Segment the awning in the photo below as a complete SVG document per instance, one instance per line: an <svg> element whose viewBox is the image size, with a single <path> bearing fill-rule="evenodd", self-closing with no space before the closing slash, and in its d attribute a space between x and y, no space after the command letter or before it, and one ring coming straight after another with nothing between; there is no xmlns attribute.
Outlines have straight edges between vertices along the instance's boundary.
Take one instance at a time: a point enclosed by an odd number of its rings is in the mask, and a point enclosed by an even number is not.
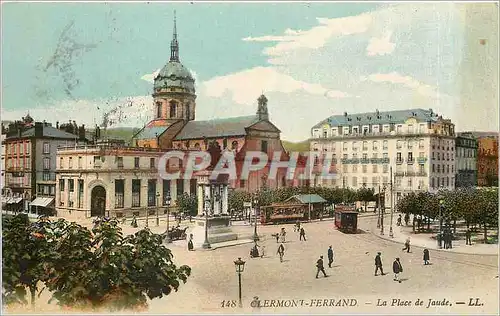
<svg viewBox="0 0 500 316"><path fill-rule="evenodd" d="M33 206L47 207L49 205L54 201L54 198L40 197L39 197L32 201L30 205Z"/></svg>
<svg viewBox="0 0 500 316"><path fill-rule="evenodd" d="M23 198L19 197L15 197L10 199L7 201L7 204L16 204L22 201Z"/></svg>

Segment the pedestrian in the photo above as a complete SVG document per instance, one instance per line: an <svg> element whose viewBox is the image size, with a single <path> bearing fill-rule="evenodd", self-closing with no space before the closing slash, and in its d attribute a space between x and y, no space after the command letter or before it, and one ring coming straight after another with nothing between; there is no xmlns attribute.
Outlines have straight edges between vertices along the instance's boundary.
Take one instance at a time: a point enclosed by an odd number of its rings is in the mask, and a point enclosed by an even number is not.
<svg viewBox="0 0 500 316"><path fill-rule="evenodd" d="M322 272L325 278L326 277L327 277L326 273L324 269L323 260L323 256L319 256L321 257L318 259L316 264L317 270L316 278L318 278L319 273Z"/></svg>
<svg viewBox="0 0 500 316"><path fill-rule="evenodd" d="M188 243L188 251L192 251L194 250L193 241L193 234L190 234L189 240Z"/></svg>
<svg viewBox="0 0 500 316"><path fill-rule="evenodd" d="M328 262L329 268L332 268L332 264L334 260L334 252L331 245L330 244L328 251L328 258L329 264Z"/></svg>
<svg viewBox="0 0 500 316"><path fill-rule="evenodd" d="M281 234L277 233L273 235L276 239L276 243L279 243L279 239L280 235Z"/></svg>
<svg viewBox="0 0 500 316"><path fill-rule="evenodd" d="M277 254L278 254L280 258L280 262L283 262L283 258L285 250L284 246L285 245L281 244L280 245L278 248Z"/></svg>
<svg viewBox="0 0 500 316"><path fill-rule="evenodd" d="M399 281L397 282L401 283L401 281L399 278L399 273L403 272L403 269L399 258L396 258L394 262L393 263L393 271L395 275L394 277L394 281Z"/></svg>
<svg viewBox="0 0 500 316"><path fill-rule="evenodd" d="M405 218L404 218L406 226L410 225L409 224L410 217L409 213L406 213L405 216Z"/></svg>
<svg viewBox="0 0 500 316"><path fill-rule="evenodd" d="M402 224L402 216L400 213L399 216L397 220L397 226L401 226Z"/></svg>
<svg viewBox="0 0 500 316"><path fill-rule="evenodd" d="M471 242L471 231L472 230L468 229L466 231L466 245L472 245Z"/></svg>
<svg viewBox="0 0 500 316"><path fill-rule="evenodd" d="M408 254L410 251L410 237L408 237L405 242L405 246L402 250L402 251L406 250Z"/></svg>
<svg viewBox="0 0 500 316"><path fill-rule="evenodd" d="M299 229L301 230L300 231L299 240L302 240L302 237L304 241L306 241L305 232L305 231L303 227Z"/></svg>
<svg viewBox="0 0 500 316"><path fill-rule="evenodd" d="M282 228L281 231L281 242L284 243L285 241L286 233L285 228Z"/></svg>
<svg viewBox="0 0 500 316"><path fill-rule="evenodd" d="M429 251L428 249L424 249L423 252L423 257L424 265L428 265L429 264L430 256Z"/></svg>
<svg viewBox="0 0 500 316"><path fill-rule="evenodd" d="M375 272L375 276L377 276L378 269L379 270L381 271L381 275L385 275L385 273L383 271L383 267L381 259L381 252L378 252L375 258L375 268L376 266Z"/></svg>
<svg viewBox="0 0 500 316"><path fill-rule="evenodd" d="M262 246L261 249L261 258L263 258L265 254L265 246Z"/></svg>

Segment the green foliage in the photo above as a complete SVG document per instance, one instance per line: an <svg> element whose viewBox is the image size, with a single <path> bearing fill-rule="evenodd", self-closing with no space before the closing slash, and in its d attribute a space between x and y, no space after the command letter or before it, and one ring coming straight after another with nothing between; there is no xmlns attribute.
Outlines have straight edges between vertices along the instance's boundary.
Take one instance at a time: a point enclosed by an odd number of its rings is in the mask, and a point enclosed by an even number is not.
<svg viewBox="0 0 500 316"><path fill-rule="evenodd" d="M25 302L26 287L31 288L41 280L52 293L52 298L64 306L118 309L145 307L148 299L160 298L178 290L181 281L185 283L192 270L187 266L177 267L173 262L171 251L162 245L162 236L152 233L146 228L131 236L124 237L116 220L102 221L91 230L74 223L69 223L62 219L56 222L45 220L29 225L26 215L17 215L3 226L4 246L3 276L4 298L13 301Z"/></svg>
<svg viewBox="0 0 500 316"><path fill-rule="evenodd" d="M197 215L198 205L198 200L196 195L192 194L191 195L184 192L182 195L177 198L177 205L182 212L187 215L195 216Z"/></svg>
<svg viewBox="0 0 500 316"><path fill-rule="evenodd" d="M250 202L251 200L251 194L245 191L241 190L230 190L228 196L228 206L229 210L239 211L244 209L244 202Z"/></svg>
<svg viewBox="0 0 500 316"><path fill-rule="evenodd" d="M282 142L284 149L288 152L307 152L310 150L310 146L308 141L297 142L293 142L282 140Z"/></svg>

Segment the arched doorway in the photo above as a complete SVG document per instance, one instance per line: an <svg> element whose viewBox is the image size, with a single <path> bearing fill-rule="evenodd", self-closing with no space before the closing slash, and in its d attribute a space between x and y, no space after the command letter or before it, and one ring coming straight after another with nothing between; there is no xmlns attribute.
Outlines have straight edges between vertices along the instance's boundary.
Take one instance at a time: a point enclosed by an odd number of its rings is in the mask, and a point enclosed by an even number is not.
<svg viewBox="0 0 500 316"><path fill-rule="evenodd" d="M96 186L92 189L91 196L91 217L98 216L105 216L106 196L106 192L103 186Z"/></svg>

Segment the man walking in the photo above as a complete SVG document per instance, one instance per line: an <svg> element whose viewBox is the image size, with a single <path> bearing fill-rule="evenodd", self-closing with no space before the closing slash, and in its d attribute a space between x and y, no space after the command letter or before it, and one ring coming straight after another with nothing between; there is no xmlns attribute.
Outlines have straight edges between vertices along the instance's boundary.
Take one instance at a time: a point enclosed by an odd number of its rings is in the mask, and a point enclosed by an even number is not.
<svg viewBox="0 0 500 316"><path fill-rule="evenodd" d="M466 245L471 245L471 230L469 229L468 228L465 235L466 237Z"/></svg>
<svg viewBox="0 0 500 316"><path fill-rule="evenodd" d="M334 260L334 252L331 245L330 244L328 251L328 258L329 264L328 262L329 268L332 268L332 264Z"/></svg>
<svg viewBox="0 0 500 316"><path fill-rule="evenodd" d="M304 242L305 240L306 242L305 231L303 227L301 229L300 227L299 240L300 242L303 238Z"/></svg>
<svg viewBox="0 0 500 316"><path fill-rule="evenodd" d="M399 281L397 282L401 283L401 281L399 278L399 273L403 272L403 269L399 258L396 258L394 262L393 263L393 271L395 275L394 277L394 281Z"/></svg>
<svg viewBox="0 0 500 316"><path fill-rule="evenodd" d="M383 273L383 268L381 258L381 252L378 252L375 258L375 265L376 267L375 272L375 276L377 276L378 269L379 270L381 271L381 275L385 275L384 271Z"/></svg>
<svg viewBox="0 0 500 316"><path fill-rule="evenodd" d="M410 237L408 237L405 242L405 246L402 250L402 251L406 250L408 254L410 251Z"/></svg>
<svg viewBox="0 0 500 316"><path fill-rule="evenodd" d="M323 260L323 256L319 256L321 257L318 259L316 264L317 270L316 278L318 278L319 273L322 272L324 275L324 277L327 277L326 273L324 269Z"/></svg>
<svg viewBox="0 0 500 316"><path fill-rule="evenodd" d="M429 251L428 249L424 249L423 252L423 257L424 265L428 265L429 264L430 256Z"/></svg>
<svg viewBox="0 0 500 316"><path fill-rule="evenodd" d="M285 245L281 244L280 245L278 248L277 254L278 254L280 258L280 262L283 262L283 258L284 254L285 251L284 246Z"/></svg>

